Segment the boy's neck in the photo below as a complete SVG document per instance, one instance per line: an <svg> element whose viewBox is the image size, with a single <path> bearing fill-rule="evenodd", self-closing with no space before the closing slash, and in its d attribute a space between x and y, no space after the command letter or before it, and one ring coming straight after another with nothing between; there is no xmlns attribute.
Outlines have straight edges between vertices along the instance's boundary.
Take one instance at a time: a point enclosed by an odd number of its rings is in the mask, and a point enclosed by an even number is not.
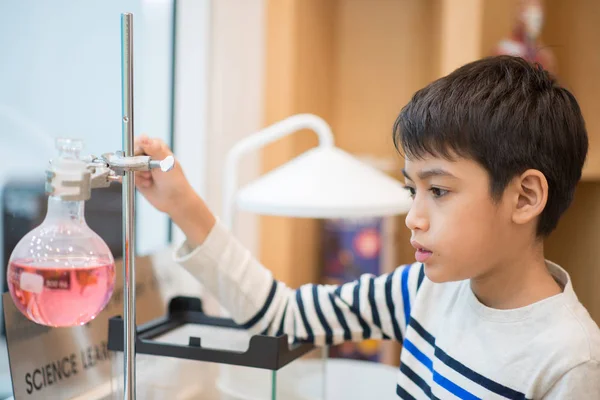
<svg viewBox="0 0 600 400"><path fill-rule="evenodd" d="M470 279L471 289L480 302L491 308L500 309L513 309L523 307L561 293L562 289L549 272L544 258L543 243L538 243L529 251L524 251L520 256L513 260L496 266L482 276Z"/></svg>

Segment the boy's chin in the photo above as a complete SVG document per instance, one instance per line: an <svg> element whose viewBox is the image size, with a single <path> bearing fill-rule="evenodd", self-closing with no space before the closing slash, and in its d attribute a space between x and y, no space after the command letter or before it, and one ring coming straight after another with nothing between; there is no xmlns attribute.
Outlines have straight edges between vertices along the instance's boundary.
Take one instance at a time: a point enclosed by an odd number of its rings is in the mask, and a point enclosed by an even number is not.
<svg viewBox="0 0 600 400"><path fill-rule="evenodd" d="M457 275L459 274L453 274L451 268L448 268L436 263L424 263L424 272L429 280L435 283L443 283L457 281L463 279Z"/></svg>

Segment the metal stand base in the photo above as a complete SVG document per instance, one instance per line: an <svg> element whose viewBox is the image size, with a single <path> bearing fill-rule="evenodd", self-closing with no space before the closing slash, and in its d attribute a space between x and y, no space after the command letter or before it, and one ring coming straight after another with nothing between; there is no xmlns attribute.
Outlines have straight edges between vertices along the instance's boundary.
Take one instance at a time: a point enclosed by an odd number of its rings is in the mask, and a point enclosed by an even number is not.
<svg viewBox="0 0 600 400"><path fill-rule="evenodd" d="M168 315L137 328L136 349L137 353L168 357L266 369L276 371L314 349L315 345L307 343L288 344L288 335L274 336L256 335L250 338L248 350L243 352L202 348L200 337L189 337L189 342L187 346L153 341L152 339L162 335L187 324L197 324L214 327L240 330L244 329L230 319L207 316L203 313L200 299L187 297L175 297L170 301ZM113 317L109 321L108 349L114 351L123 351L124 320L119 317Z"/></svg>

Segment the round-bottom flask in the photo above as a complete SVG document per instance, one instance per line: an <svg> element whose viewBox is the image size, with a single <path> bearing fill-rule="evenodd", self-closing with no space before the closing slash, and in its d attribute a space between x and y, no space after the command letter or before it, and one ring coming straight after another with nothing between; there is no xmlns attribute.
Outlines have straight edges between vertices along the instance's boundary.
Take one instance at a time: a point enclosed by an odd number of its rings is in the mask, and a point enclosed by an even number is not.
<svg viewBox="0 0 600 400"><path fill-rule="evenodd" d="M64 327L82 325L94 319L104 308L110 300L115 285L115 267L113 257L107 245L86 223L84 216L84 200L68 201L59 195L51 195L48 200L47 214L42 224L31 231L21 239L11 254L7 271L7 282L11 296L17 308L29 319L39 324L55 327ZM57 170L74 172L86 165L77 159L80 143L64 140L58 142L61 155L55 164Z"/></svg>

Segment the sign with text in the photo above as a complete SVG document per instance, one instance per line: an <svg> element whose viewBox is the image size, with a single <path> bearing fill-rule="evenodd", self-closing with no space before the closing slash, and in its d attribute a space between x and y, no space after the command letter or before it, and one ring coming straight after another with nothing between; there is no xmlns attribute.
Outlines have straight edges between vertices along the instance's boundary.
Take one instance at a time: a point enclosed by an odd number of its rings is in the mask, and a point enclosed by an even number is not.
<svg viewBox="0 0 600 400"><path fill-rule="evenodd" d="M3 293L3 301L11 377L15 399L70 399L82 396L89 400L107 398L105 394L98 397L91 397L85 394L102 385L110 385L114 373L112 364L115 354L107 350L108 318L123 314L123 286L121 262L117 262L115 290L107 307L92 321L83 326L67 328L55 328L39 325L29 320L19 312L8 293ZM173 263L168 250L151 256L136 258L136 309L138 325L166 314L169 298L178 295L200 296L201 285L190 278L188 273ZM118 365L118 371L122 371L122 365Z"/></svg>

